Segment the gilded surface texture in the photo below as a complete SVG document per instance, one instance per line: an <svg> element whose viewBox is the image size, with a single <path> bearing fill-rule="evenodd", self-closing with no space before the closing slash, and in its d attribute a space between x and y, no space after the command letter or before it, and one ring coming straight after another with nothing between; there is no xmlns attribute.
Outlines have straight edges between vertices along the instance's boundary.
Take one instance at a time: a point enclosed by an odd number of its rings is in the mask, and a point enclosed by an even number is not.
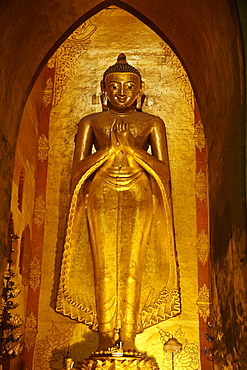
<svg viewBox="0 0 247 370"><path fill-rule="evenodd" d="M160 64L169 65L169 64L173 67L172 69L174 74L175 80L179 82L180 84L181 91L183 92L184 96L184 97L190 106L193 107L193 99L194 97L190 82L188 76L185 71L180 61L176 55L168 45L162 42L161 45L164 51L164 55L162 55L159 59Z"/></svg>
<svg viewBox="0 0 247 370"><path fill-rule="evenodd" d="M55 92L53 100L53 106L56 106L61 99L62 93L65 91L68 80L73 78L75 74L75 67L77 59L87 50L90 43L90 38L96 30L96 26L89 20L89 21L83 24L60 46L56 52L56 63L55 86ZM49 63L53 66L53 60Z"/></svg>
<svg viewBox="0 0 247 370"><path fill-rule="evenodd" d="M104 88L101 93L108 94L108 110L84 117L81 121L78 128L72 172L72 187L74 187L68 221L57 306L58 311L90 326L92 330L98 329L100 338L104 336L102 343L103 349L107 349L105 336L115 342L115 331L119 330L121 340L125 349L132 349L133 343L136 333L176 315L180 313L180 302L176 263L173 223L173 215L170 198L170 177L165 128L163 121L156 116L137 111L136 103L142 87L139 72L128 64L124 54L120 54L117 62L104 79ZM90 299L85 290L86 283L91 280L93 275L95 280L90 290L95 290L95 299ZM150 143L152 155L147 153L148 143ZM83 256L87 256L87 266L83 262ZM93 143L98 150L92 154ZM82 258L77 258L80 252Z"/></svg>

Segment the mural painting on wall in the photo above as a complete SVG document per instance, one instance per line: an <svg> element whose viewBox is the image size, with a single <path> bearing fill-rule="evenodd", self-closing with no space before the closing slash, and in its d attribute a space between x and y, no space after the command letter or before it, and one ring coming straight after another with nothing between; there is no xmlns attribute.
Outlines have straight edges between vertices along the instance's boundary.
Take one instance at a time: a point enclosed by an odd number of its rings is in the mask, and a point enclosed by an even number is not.
<svg viewBox="0 0 247 370"><path fill-rule="evenodd" d="M44 340L37 340L35 351L34 360L34 370L50 370L64 369L65 363L65 359L68 354L74 327L74 325L67 326L64 330L60 330L53 322L51 327L50 327L48 335L46 336Z"/></svg>
<svg viewBox="0 0 247 370"><path fill-rule="evenodd" d="M191 87L190 81L187 74L184 69L180 61L176 55L172 50L166 43L162 42L160 44L163 50L163 55L159 58L160 64L164 64L165 65L169 64L171 67L176 81L179 82L180 88L184 95L184 97L190 106L193 108L193 104L194 96L193 91Z"/></svg>
<svg viewBox="0 0 247 370"><path fill-rule="evenodd" d="M200 370L200 357L198 351L199 343L191 342L187 339L185 334L180 326L173 334L169 332L165 332L163 329L159 329L160 339L163 345L164 355L162 367L163 370L177 369L182 370ZM181 345L179 346L174 346L169 348L166 344L173 339L177 340L175 341Z"/></svg>
<svg viewBox="0 0 247 370"><path fill-rule="evenodd" d="M105 306L104 299L110 304L107 312L100 313L96 311L93 284L93 266L98 263L92 259L91 250L71 248L75 244L81 246L87 241L90 246L88 233L74 233L79 230L78 222L85 226L85 219L78 207L84 201L82 191L90 189L91 174L97 182L97 192L109 176L107 158L95 160L81 179L75 177L74 184L76 195L73 199L72 216L72 234L68 234L62 268L60 295L58 306L63 313L88 323L93 329L97 329L97 316L106 315L118 330L108 334L108 345L116 350L115 341L125 342L124 334L129 335L128 342L132 348L136 333L146 327L143 333L138 334L138 347L143 351L148 351L146 340L153 326L160 322L160 330L174 334L184 346L177 360L187 369L199 369L200 365L198 345L199 329L199 312L204 318L207 312L205 295L199 294L197 267L197 257L204 261L208 250L208 244L200 238L196 228L196 214L195 199L206 200L206 181L205 172L196 177L195 155L195 148L203 148L203 129L194 130L194 112L193 93L187 76L179 60L167 45L149 29L134 17L119 9L114 9L110 12L105 10L77 29L56 52L46 66L55 70L54 81L47 79L44 90L43 105L50 107L49 134L40 133L38 161L48 166L46 197L38 196L34 213L36 226L44 225L43 260L40 259L42 275L34 267L33 278L39 285L42 299L39 304L40 310L47 313L38 318L40 330L37 336L34 354L34 363L38 370L39 363L48 368L56 368L64 355L63 346L50 331L51 319L56 327L52 332L59 336L61 326L69 321L53 311L48 286L52 292L51 281L55 270L55 282L58 281L59 268L54 268L56 249L61 253L66 217L69 211L70 188L69 183L74 147L74 136L77 131L77 124L84 115L101 111L98 82L102 79L103 72L123 49L130 58L131 64L141 71L145 86L146 102L137 97L148 115L160 116L166 125L169 158L165 182L153 164L129 150L124 161L134 155L138 166L137 187L139 179L149 188L149 180L141 179L143 171L152 179L152 203L148 197L149 211L155 206L158 211L154 220L149 220L152 239L160 233L152 227L159 218L166 226L169 242L162 240L171 247L164 248L171 256L161 254L163 259L156 258L148 241L146 254L151 266L155 259L173 271L174 295L170 295L166 289L160 289L160 295L155 291L146 290L146 300L141 296L140 319L136 324L134 317L130 329L121 329L121 303L126 304L125 290L129 286L124 281L120 284L121 300L113 292L115 282L111 281L110 296L104 295L104 273L99 273L96 288L101 294L99 306ZM139 133L138 119L133 119L137 127L128 127L134 116L146 115L136 110L132 103L133 112L117 112L115 121L108 110L96 117L109 117L111 124L106 127L105 135L107 139L96 143L95 159L111 135L113 151L120 153L123 147L131 147L132 137L139 142L146 137ZM146 50L144 43L137 46L130 46L130 40L121 51L105 37L107 24L103 18L108 16L114 18L114 14L130 23L132 29L143 27L143 32L152 39L153 50ZM176 315L179 311L178 287L176 270L177 262L174 255L173 224L176 232L176 251L180 272L180 290L183 310L179 321L186 324L184 336L176 331ZM128 200L128 214L116 215L117 225L118 246L126 242L120 229L129 231L132 223L125 222L133 211L132 222L134 218L134 201ZM85 305L80 301L81 270L89 264L91 271L81 289L90 296ZM161 369L172 354L162 352L162 344L157 345L157 359ZM96 238L106 238L95 223L97 213L87 215L91 228L97 230ZM51 345L52 350L43 355L40 349L45 338ZM148 267L143 279L145 287L149 285L153 267ZM110 190L105 206L114 205L114 195L118 190ZM74 279L75 285L70 282L68 287L77 298L72 300L66 285L68 275ZM124 191L120 190L122 199L118 198L118 210L124 209ZM96 200L89 194L88 205L95 203L101 206L100 197ZM166 182L170 175L172 189L172 204L169 197L170 189ZM73 329L67 343L71 345L76 341ZM140 304L132 300L132 311L136 313ZM80 132L86 119L80 125L76 140L85 137ZM167 307L173 298L173 313L168 314ZM161 152L153 140L153 153ZM59 353L57 362L52 360L55 350ZM145 196L136 190L141 204ZM152 161L154 156L146 144L149 151L148 160ZM113 229L107 225L107 240ZM174 316L162 324L163 317ZM93 142L87 138L86 143L91 147ZM138 83L135 73L132 82ZM190 350L194 353L191 359L188 355ZM135 199L135 208L141 210ZM156 263L157 276L161 275ZM85 62L89 68L85 74ZM162 213L162 207L166 212L166 218ZM102 37L97 41L98 31ZM106 59L102 58L102 53L106 53ZM99 252L93 247L95 256ZM106 166L106 173L100 169ZM138 246L133 248L138 254ZM119 84L127 83L120 79ZM104 185L103 194L108 185ZM132 292L128 298L134 298ZM97 353L97 341L94 348ZM82 332L89 329L82 327ZM103 100L107 101L105 93ZM93 134L98 135L97 129Z"/></svg>
<svg viewBox="0 0 247 370"><path fill-rule="evenodd" d="M57 50L53 57L50 60L47 65L50 69L55 67L56 71L54 84L55 84L54 90L54 94L48 94L50 93L44 95L44 99L50 101L52 98L52 105L56 106L61 99L62 95L65 91L68 80L72 80L75 75L75 67L77 59L88 49L90 43L90 39L97 29L96 25L89 20L76 29ZM46 98L46 95L50 96Z"/></svg>
<svg viewBox="0 0 247 370"><path fill-rule="evenodd" d="M25 347L26 347L29 352L30 350L30 349L34 347L37 333L37 319L34 315L32 311L30 315L31 316L26 317L25 334Z"/></svg>

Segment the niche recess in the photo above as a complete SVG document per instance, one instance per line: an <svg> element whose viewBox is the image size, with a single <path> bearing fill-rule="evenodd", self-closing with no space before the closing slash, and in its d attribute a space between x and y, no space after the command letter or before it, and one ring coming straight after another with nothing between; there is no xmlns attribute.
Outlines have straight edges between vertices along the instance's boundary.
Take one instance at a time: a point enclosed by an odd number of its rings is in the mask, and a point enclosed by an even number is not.
<svg viewBox="0 0 247 370"><path fill-rule="evenodd" d="M61 360L66 354L64 349L70 344L74 360L79 360L89 355L97 346L97 336L85 326L60 315L54 310L60 267L66 218L70 200L70 174L74 148L74 140L79 120L87 114L101 111L100 98L100 82L106 68L115 63L119 53L125 52L128 62L140 70L145 86L146 101L142 111L159 116L164 120L167 131L168 146L172 184L172 197L175 225L177 254L180 273L180 283L182 302L182 312L180 316L148 329L138 336L136 342L138 348L154 356L164 370L171 368L171 355L163 351L163 344L172 336L183 344L183 349L177 362L178 367L185 361L195 369L211 369L211 365L204 355L203 350L207 343L203 340L210 315L209 310L209 275L208 261L209 249L207 213L206 158L205 143L202 124L189 79L179 59L167 44L161 38L142 22L126 11L112 6L98 13L83 24L59 47L47 64L33 89L37 93L29 96L39 109L34 138L37 142L36 163L37 167L35 196L33 198L33 216L29 250L32 250L31 273L30 278L36 273L36 286L29 285L27 309L27 319L34 315L38 329L32 349L25 347L23 358L27 362L32 358L35 370L42 360L43 366L53 363L54 369L59 366L59 359L54 357L54 352L59 353ZM22 247L20 262L21 271L24 272L23 257L26 253ZM53 329L61 339L60 343L50 334ZM20 130L27 130L26 125L22 125ZM49 344L44 349L43 345L44 341Z"/></svg>

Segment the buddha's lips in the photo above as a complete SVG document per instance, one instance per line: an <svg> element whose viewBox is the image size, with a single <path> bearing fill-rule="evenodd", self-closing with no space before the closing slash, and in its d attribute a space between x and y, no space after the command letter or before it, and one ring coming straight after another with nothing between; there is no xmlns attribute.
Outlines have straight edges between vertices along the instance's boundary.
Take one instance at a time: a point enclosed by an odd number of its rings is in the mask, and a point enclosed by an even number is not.
<svg viewBox="0 0 247 370"><path fill-rule="evenodd" d="M123 97L116 97L118 98L116 99L122 103L124 103L126 101L127 97L125 96Z"/></svg>

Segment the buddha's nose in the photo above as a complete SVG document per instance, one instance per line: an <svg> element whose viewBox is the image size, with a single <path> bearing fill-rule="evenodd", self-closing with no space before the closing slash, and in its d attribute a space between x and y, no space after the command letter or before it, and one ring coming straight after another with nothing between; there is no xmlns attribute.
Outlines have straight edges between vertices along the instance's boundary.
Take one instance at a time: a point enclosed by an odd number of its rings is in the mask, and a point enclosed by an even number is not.
<svg viewBox="0 0 247 370"><path fill-rule="evenodd" d="M121 83L120 88L120 94L121 96L125 95L124 88L124 84Z"/></svg>

